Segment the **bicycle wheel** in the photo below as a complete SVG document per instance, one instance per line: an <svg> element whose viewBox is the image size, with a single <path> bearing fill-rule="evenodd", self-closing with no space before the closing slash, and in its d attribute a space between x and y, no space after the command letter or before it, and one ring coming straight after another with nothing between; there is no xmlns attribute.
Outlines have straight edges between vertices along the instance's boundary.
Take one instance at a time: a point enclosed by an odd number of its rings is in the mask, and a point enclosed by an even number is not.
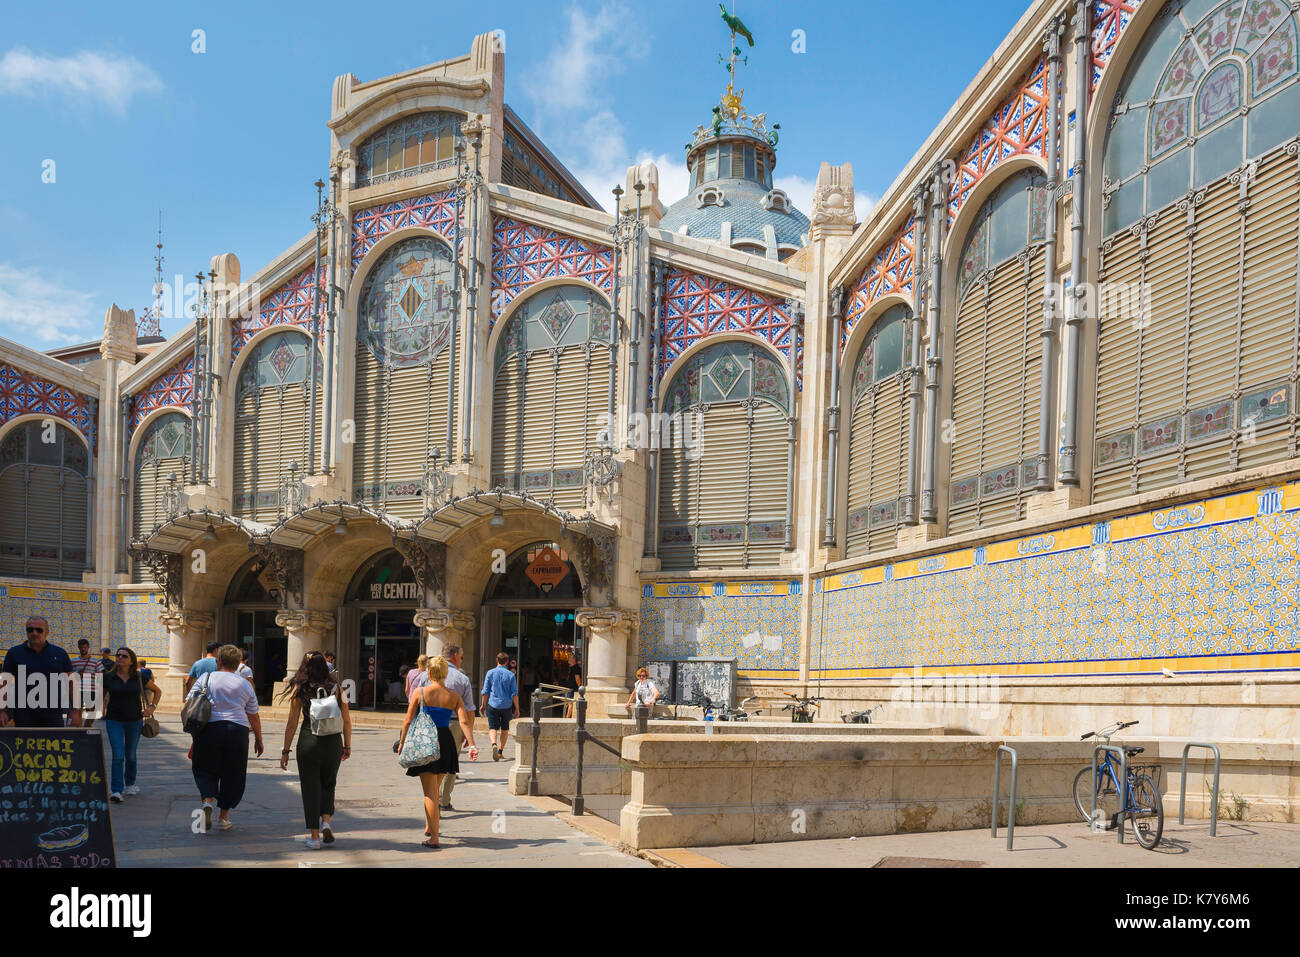
<svg viewBox="0 0 1300 957"><path fill-rule="evenodd" d="M1154 849L1162 837L1164 816L1162 797L1155 783L1148 775L1142 775L1134 784L1132 789L1134 808L1127 813L1137 842L1145 849Z"/></svg>
<svg viewBox="0 0 1300 957"><path fill-rule="evenodd" d="M1102 786L1098 789L1096 797L1096 808L1101 811L1106 819L1113 818L1118 811L1119 803L1113 781L1104 764L1098 767L1098 775ZM1089 765L1081 769L1077 774L1074 781L1073 792L1076 808L1083 822L1090 822L1090 813L1092 798L1089 788L1093 768Z"/></svg>

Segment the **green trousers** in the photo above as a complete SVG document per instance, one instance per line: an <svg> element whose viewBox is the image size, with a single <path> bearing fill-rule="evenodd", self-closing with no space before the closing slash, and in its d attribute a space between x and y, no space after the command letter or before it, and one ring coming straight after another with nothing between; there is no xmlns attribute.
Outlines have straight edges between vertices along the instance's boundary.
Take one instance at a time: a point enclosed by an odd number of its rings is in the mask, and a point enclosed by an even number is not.
<svg viewBox="0 0 1300 957"><path fill-rule="evenodd" d="M310 829L319 828L321 815L332 815L334 811L336 781L342 758L343 737L341 733L318 738L310 732L310 722L306 722L300 734L297 749L297 762L306 827Z"/></svg>

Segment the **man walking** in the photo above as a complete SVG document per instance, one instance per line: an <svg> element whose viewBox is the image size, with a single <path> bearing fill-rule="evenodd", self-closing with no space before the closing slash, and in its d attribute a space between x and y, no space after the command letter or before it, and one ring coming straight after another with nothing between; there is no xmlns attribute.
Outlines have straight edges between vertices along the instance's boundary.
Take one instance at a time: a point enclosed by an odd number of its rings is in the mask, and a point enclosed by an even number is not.
<svg viewBox="0 0 1300 957"><path fill-rule="evenodd" d="M64 716L70 709L72 726L81 726L80 709L67 707L69 702L75 703L76 685L71 660L64 649L48 641L49 624L42 616L31 616L25 621L26 641L8 650L0 670L13 688L12 695L0 695L0 704L11 697L15 705L10 715L0 708L5 723L18 727L43 728L60 728L64 726ZM35 682L31 681L34 674L42 677Z"/></svg>
<svg viewBox="0 0 1300 957"><path fill-rule="evenodd" d="M507 667L510 657L504 651L496 655L497 666L489 671L485 677L481 695L480 709L487 712L490 737L494 761L500 761L508 739L510 719L519 717L518 689L515 674Z"/></svg>
<svg viewBox="0 0 1300 957"><path fill-rule="evenodd" d="M469 715L469 724L472 732L476 710L473 701L472 683L461 669L463 658L463 650L460 645L452 643L445 646L442 654L449 666L447 675L443 683L446 688L460 696ZM455 784L456 774L444 774L441 786L439 801L441 810L452 810L451 797ZM453 722L450 728L458 753L463 745L464 733L458 722Z"/></svg>
<svg viewBox="0 0 1300 957"><path fill-rule="evenodd" d="M72 661L72 670L77 676L80 698L79 702L83 707L82 727L90 728L99 709L97 682L103 673L101 659L91 656L91 643L84 638L77 641L78 657Z"/></svg>
<svg viewBox="0 0 1300 957"><path fill-rule="evenodd" d="M186 697L197 679L204 675L217 670L218 664L216 656L217 650L221 647L221 643L217 641L211 641L207 644L205 657L194 663L191 668L185 682L184 688Z"/></svg>

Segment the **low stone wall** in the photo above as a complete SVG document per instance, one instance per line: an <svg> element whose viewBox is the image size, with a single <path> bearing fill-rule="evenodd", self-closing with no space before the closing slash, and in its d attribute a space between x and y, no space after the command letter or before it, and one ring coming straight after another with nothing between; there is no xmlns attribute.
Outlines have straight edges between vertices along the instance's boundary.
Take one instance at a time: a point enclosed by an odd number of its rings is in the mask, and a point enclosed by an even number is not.
<svg viewBox="0 0 1300 957"><path fill-rule="evenodd" d="M540 794L573 795L576 785L576 722L572 719L544 719L540 723L541 731L538 744L538 781ZM880 724L863 725L793 724L787 719L782 723L757 725L744 722L714 722L715 730L709 737L727 738L758 733L791 736L798 740L831 736L847 736L853 739L883 735L944 735L941 727ZM630 770L626 760L616 757L597 745L588 743L584 748L583 795L625 795L630 793ZM511 746L515 747L515 763L509 774L509 789L512 794L525 794L532 767L532 721L527 718L512 723ZM631 720L588 720L587 727L591 735L624 753L624 739L635 734L635 722ZM701 721L671 720L652 720L647 724L651 733L706 736L705 723Z"/></svg>
<svg viewBox="0 0 1300 957"><path fill-rule="evenodd" d="M1063 823L1078 820L1072 793L1074 776L1091 761L1092 746L1077 739L877 735L713 735L653 733L627 737L622 754L630 789L620 819L622 842L636 848L682 847L816 839L989 827L994 753L1004 740L1018 751L1019 767L1017 824ZM1300 804L1300 745L1257 740L1222 742L1222 791L1244 797L1246 819L1295 822ZM1176 818L1183 738L1154 740L1128 739L1127 745L1147 748L1136 763L1161 764L1166 816ZM1208 763L1198 759L1189 765L1188 814L1207 817L1210 797L1203 782L1212 776ZM1221 818L1233 802L1220 799Z"/></svg>

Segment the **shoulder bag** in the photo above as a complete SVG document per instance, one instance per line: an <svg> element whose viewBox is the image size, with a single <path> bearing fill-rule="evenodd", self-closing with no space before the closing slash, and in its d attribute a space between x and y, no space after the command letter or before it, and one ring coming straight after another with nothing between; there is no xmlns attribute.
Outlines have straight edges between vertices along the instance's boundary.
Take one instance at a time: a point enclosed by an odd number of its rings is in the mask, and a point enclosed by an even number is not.
<svg viewBox="0 0 1300 957"><path fill-rule="evenodd" d="M422 707L418 707L416 715L409 728L403 745L398 755L399 765L405 768L419 767L440 760L440 746L437 726Z"/></svg>
<svg viewBox="0 0 1300 957"><path fill-rule="evenodd" d="M322 687L317 689L316 697L309 701L309 715L311 731L315 737L331 736L343 733L344 727L343 714L336 693L327 691Z"/></svg>
<svg viewBox="0 0 1300 957"><path fill-rule="evenodd" d="M147 738L156 737L161 729L158 721L154 716L143 717L143 711L147 704L144 672L138 672L137 677L140 683L142 717L141 736Z"/></svg>
<svg viewBox="0 0 1300 957"><path fill-rule="evenodd" d="M208 694L208 688L212 671L205 676L205 682L199 695L190 697L185 703L182 709L181 715L183 730L196 737L202 732L211 719L212 702Z"/></svg>

